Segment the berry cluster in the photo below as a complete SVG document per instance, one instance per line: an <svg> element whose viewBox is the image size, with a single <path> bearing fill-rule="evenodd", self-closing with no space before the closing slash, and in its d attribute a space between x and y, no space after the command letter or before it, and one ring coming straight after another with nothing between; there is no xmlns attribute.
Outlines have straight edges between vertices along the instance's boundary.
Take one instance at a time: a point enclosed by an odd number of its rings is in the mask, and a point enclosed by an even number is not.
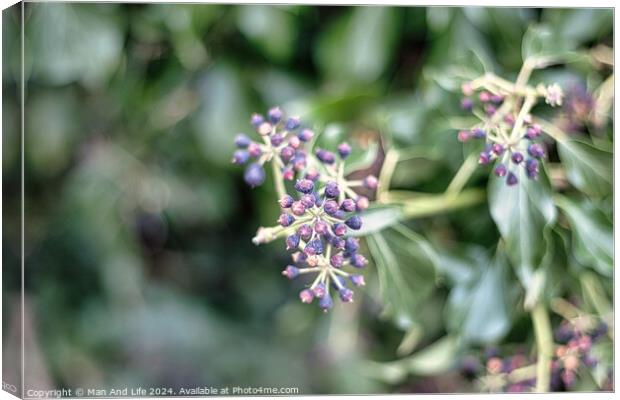
<svg viewBox="0 0 620 400"><path fill-rule="evenodd" d="M590 368L594 367L599 361L590 353L592 345L606 334L608 329L606 323L601 323L593 329L589 331L585 331L577 326L565 321L554 331L555 342L559 344L556 348L555 355L552 362L551 389L556 390L569 389L574 386L578 370L581 365Z"/></svg>
<svg viewBox="0 0 620 400"><path fill-rule="evenodd" d="M300 171L306 168L306 159L307 155L304 149L304 144L312 139L315 134L309 129L300 129L301 123L300 118L295 116L284 118L283 113L279 107L274 107L269 110L266 118L259 114L253 114L250 121L255 130L262 139L262 143L252 141L245 133L239 133L235 138L235 144L238 149L233 153L232 162L236 164L244 164L251 160L245 171L244 178L247 184L253 187L262 185L265 180L265 171L263 165L267 162L274 162L285 180L294 180L295 171Z"/></svg>
<svg viewBox="0 0 620 400"><path fill-rule="evenodd" d="M292 233L286 237L286 249L295 251L292 256L295 265L288 265L282 273L290 279L305 274L316 274L316 277L309 287L301 291L300 298L302 302L309 303L318 298L319 307L326 311L334 305L330 292L330 282L333 289L337 290L342 301L349 302L353 300L353 293L347 286L347 279L354 286L364 286L364 276L344 271L345 267L362 268L367 264L366 258L358 253L359 243L357 239L346 236L348 229L357 230L363 225L360 217L354 214L358 209L355 201L349 198L338 200L341 196L341 190L335 181L327 181L320 190L315 191L315 182L309 179L299 179L294 186L300 198L296 201L292 196L286 195L279 201L283 211L277 222L283 227L287 227Z"/></svg>
<svg viewBox="0 0 620 400"><path fill-rule="evenodd" d="M299 117L289 117L284 123L279 107L269 110L267 121L258 114L252 115L252 123L263 138L263 144L254 143L241 133L234 141L239 148L233 156L233 162L239 164L247 162L249 158L257 159L246 168L245 180L252 187L262 184L265 178L263 164L271 160L280 168L274 171L274 177L280 197L279 204L282 211L277 221L278 225L271 227L260 227L253 240L255 244L267 243L281 237L285 239L286 249L292 252L293 264L287 266L281 274L290 279L305 275L316 274L315 280L299 293L301 301L309 304L318 298L318 306L326 312L334 306L330 288L336 291L343 302L352 302L353 292L350 287L364 286L364 277L354 272L367 264L367 259L359 253L359 239L347 236L348 230L359 230L363 223L357 213L369 207L369 199L356 193L355 188L362 187L374 191L378 185L378 179L371 174L360 180L349 180L345 175L345 163L352 150L349 144L341 143L334 152L319 147L311 152L314 134L308 129L303 129L295 135L291 133L300 127ZM287 195L284 183L277 180L294 181L295 196Z"/></svg>
<svg viewBox="0 0 620 400"><path fill-rule="evenodd" d="M540 160L544 158L546 153L544 145L539 139L542 132L541 127L533 122L529 109L534 104L532 99L527 106L521 107L521 98L517 94L493 87L494 92L486 88L484 84L476 84L469 82L462 85L462 92L464 96L461 101L461 107L479 118L480 122L468 130L462 130L458 132L458 141L466 142L472 139L485 140L484 150L479 154L479 164L484 165L495 163L494 174L505 179L508 186L518 185L521 168L529 179L537 179L539 174ZM548 87L540 86L534 93L538 96L544 96L547 104L554 106L561 105L563 96L562 89L555 84ZM530 93L531 98L535 100L535 95Z"/></svg>

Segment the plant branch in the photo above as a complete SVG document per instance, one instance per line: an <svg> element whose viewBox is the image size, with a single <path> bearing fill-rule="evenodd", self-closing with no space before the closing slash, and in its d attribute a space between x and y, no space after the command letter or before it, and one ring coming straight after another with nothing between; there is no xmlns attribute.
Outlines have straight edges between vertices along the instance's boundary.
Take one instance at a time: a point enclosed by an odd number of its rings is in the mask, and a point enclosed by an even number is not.
<svg viewBox="0 0 620 400"><path fill-rule="evenodd" d="M271 163L272 166L273 176L275 187L278 194L279 198L281 198L286 195L286 189L285 187L282 173L276 164L277 163Z"/></svg>
<svg viewBox="0 0 620 400"><path fill-rule="evenodd" d="M550 387L551 363L554 347L551 327L547 310L544 304L539 302L531 312L534 328L537 346L538 356L536 371L536 392L548 392Z"/></svg>

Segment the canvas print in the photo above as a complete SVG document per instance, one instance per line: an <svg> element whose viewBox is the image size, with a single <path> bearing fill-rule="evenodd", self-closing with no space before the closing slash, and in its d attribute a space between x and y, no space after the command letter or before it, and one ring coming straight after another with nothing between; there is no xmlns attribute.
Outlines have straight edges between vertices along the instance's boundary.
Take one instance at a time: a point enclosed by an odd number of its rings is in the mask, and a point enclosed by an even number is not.
<svg viewBox="0 0 620 400"><path fill-rule="evenodd" d="M3 270L3 390L21 398L82 397L373 395L383 394L460 393L614 392L613 141L614 65L613 8L428 7L420 6L323 6L303 4L201 4L26 2L5 9L2 14Z"/></svg>

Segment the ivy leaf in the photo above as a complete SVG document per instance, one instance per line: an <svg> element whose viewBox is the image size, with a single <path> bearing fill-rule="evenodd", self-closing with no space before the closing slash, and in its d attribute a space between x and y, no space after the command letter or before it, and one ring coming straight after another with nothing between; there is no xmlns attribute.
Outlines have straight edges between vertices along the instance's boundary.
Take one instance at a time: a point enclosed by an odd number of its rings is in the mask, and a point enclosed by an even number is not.
<svg viewBox="0 0 620 400"><path fill-rule="evenodd" d="M559 34L548 27L544 25L531 25L523 36L522 45L522 57L524 62L529 59L538 59L539 61L536 66L539 67L563 60L567 60L576 55ZM545 60L544 64L539 62Z"/></svg>
<svg viewBox="0 0 620 400"><path fill-rule="evenodd" d="M507 185L505 179L498 178L493 175L490 179L488 190L489 203L491 215L506 245L506 254L513 265L524 286L529 289L534 270L541 265L546 254L548 246L547 232L556 219L556 211L548 178L543 168L537 180L532 180L527 177L523 168L519 168L517 174L520 183L511 187Z"/></svg>
<svg viewBox="0 0 620 400"><path fill-rule="evenodd" d="M501 247L493 260L489 260L484 253L470 253L467 258L462 258L460 262L470 266L462 269L474 272L467 275L467 279L463 279L456 282L449 296L446 314L446 325L452 330L461 334L464 340L473 343L488 343L499 339L507 333L511 325L511 313L517 293L511 282L509 274L509 263Z"/></svg>
<svg viewBox="0 0 620 400"><path fill-rule="evenodd" d="M599 197L603 197L612 193L613 185L613 153L594 146L586 142L579 140L570 138L558 142L558 149L559 155L566 170L568 180L577 188L586 194Z"/></svg>
<svg viewBox="0 0 620 400"><path fill-rule="evenodd" d="M376 233L385 229L393 226L401 221L404 217L400 207L388 206L375 206L368 209L361 214L361 216L363 223L361 229L356 231L351 231L351 236L366 236L372 233Z"/></svg>
<svg viewBox="0 0 620 400"><path fill-rule="evenodd" d="M435 286L437 257L431 245L422 237L403 225L400 224L366 237L369 249L377 268L381 296L385 305L385 312L392 316L400 327L407 328L416 320L416 310L423 306Z"/></svg>
<svg viewBox="0 0 620 400"><path fill-rule="evenodd" d="M606 276L612 276L613 272L613 226L601 211L588 202L576 203L563 196L558 196L556 199L557 206L561 208L569 220L572 228L572 235L573 253L577 261L584 266L594 268L600 273Z"/></svg>

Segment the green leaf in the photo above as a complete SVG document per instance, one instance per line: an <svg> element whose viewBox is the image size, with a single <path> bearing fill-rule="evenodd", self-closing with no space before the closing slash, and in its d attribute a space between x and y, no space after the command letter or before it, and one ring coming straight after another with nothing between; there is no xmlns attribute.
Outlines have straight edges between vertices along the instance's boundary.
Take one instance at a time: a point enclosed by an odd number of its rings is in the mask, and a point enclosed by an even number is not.
<svg viewBox="0 0 620 400"><path fill-rule="evenodd" d="M572 228L572 235L573 253L578 262L584 266L593 268L605 276L612 276L613 272L613 227L603 213L587 202L576 203L563 196L558 196L556 199L557 206L561 208L569 220Z"/></svg>
<svg viewBox="0 0 620 400"><path fill-rule="evenodd" d="M519 168L517 173L519 184L512 186L508 186L505 179L492 176L488 186L488 192L490 211L494 221L506 246L506 252L524 286L528 288L531 282L533 271L541 265L546 254L548 245L546 232L556 220L556 210L553 202L550 184L543 167L537 180L528 179L523 168Z"/></svg>
<svg viewBox="0 0 620 400"><path fill-rule="evenodd" d="M424 238L402 225L397 225L378 233L374 233L367 237L367 243L377 269L381 296L385 305L385 312L393 317L401 327L408 328L416 318L419 308L423 306L425 301L432 292L435 286L435 272L438 259L432 247Z"/></svg>
<svg viewBox="0 0 620 400"><path fill-rule="evenodd" d="M269 5L246 5L237 8L238 13L238 25L240 30L265 53L270 58L279 61L285 61L289 60L294 51L296 33L295 30L297 26L293 15L280 7Z"/></svg>
<svg viewBox="0 0 620 400"><path fill-rule="evenodd" d="M531 25L523 36L522 45L522 55L523 61L536 59L545 61L546 62L537 66L542 67L543 65L568 59L574 55L572 46L569 46L566 41L563 41L560 35L545 25Z"/></svg>
<svg viewBox="0 0 620 400"><path fill-rule="evenodd" d="M343 82L373 82L384 72L392 57L394 49L397 30L397 9L390 7L356 7L351 9L351 13L333 22L319 39L315 58L318 65L325 73L333 79Z"/></svg>
<svg viewBox="0 0 620 400"><path fill-rule="evenodd" d="M517 294L510 278L508 261L501 248L497 253L495 259L491 261L482 253L471 253L467 259L461 259L466 264L472 264L468 271L476 271L473 273L469 272L466 279L462 279L457 282L450 293L445 315L447 328L459 334L465 341L473 343L488 343L499 339L507 333L511 325L511 310L513 310Z"/></svg>
<svg viewBox="0 0 620 400"><path fill-rule="evenodd" d="M577 188L587 194L600 197L606 196L611 194L613 189L613 153L594 146L584 141L570 138L569 139L558 142L558 149L559 155L566 170L568 180Z"/></svg>
<svg viewBox="0 0 620 400"><path fill-rule="evenodd" d="M446 372L453 368L459 349L459 343L457 338L452 336L445 336L440 339L410 356L396 361L381 363L369 361L363 364L362 370L365 374L389 383L396 383L405 379L408 373L419 376L431 376L441 374Z"/></svg>
<svg viewBox="0 0 620 400"><path fill-rule="evenodd" d="M403 218L403 214L400 207L388 206L373 206L362 213L361 216L363 223L361 230L351 232L351 236L366 236L373 233L376 233L385 229L391 227L400 222Z"/></svg>

